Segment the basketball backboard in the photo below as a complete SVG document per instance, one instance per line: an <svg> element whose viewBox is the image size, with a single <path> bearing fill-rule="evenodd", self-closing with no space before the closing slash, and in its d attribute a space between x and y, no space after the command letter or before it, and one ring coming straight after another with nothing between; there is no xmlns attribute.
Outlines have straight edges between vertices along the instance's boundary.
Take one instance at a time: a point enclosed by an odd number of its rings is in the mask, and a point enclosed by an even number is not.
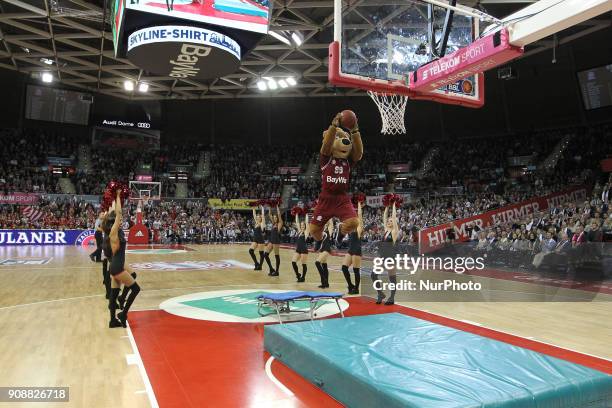
<svg viewBox="0 0 612 408"><path fill-rule="evenodd" d="M382 93L406 95L413 99L426 99L444 103L476 107L482 106L484 102L484 77L481 73L461 79L432 92L418 93L409 89L409 74L418 68L440 57L451 53L472 43L479 33L480 19L453 11L449 17L449 9L418 0L381 1L377 0L354 1L350 0L335 0L334 42L330 46L330 57L329 76L331 84L359 88Z"/></svg>
<svg viewBox="0 0 612 408"><path fill-rule="evenodd" d="M161 200L161 182L129 181L130 194L129 199L135 201L147 201L152 200L156 201Z"/></svg>

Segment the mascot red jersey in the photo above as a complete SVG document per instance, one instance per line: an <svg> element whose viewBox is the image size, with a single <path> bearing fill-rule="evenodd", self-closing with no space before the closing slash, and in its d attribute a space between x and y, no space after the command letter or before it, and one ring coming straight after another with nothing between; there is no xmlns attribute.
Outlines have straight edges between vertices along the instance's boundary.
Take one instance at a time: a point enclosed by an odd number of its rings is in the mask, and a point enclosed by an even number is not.
<svg viewBox="0 0 612 408"><path fill-rule="evenodd" d="M320 166L322 181L322 187L310 226L310 232L314 239L318 241L322 240L322 234L324 226L330 218L337 217L342 221L341 232L344 236L355 230L358 224L358 218L350 198L349 193L351 167L361 159L363 154L363 145L356 121L352 129L346 129L339 127L342 115L338 114L323 135L323 140L320 152Z"/></svg>

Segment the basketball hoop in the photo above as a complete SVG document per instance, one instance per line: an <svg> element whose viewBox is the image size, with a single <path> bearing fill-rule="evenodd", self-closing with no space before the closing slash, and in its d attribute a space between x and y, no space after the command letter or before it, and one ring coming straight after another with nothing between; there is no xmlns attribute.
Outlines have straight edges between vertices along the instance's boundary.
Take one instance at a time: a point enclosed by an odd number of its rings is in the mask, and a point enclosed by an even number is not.
<svg viewBox="0 0 612 408"><path fill-rule="evenodd" d="M366 92L376 104L381 115L382 123L381 134L405 134L406 132L404 118L408 97L403 95L381 93L370 91Z"/></svg>

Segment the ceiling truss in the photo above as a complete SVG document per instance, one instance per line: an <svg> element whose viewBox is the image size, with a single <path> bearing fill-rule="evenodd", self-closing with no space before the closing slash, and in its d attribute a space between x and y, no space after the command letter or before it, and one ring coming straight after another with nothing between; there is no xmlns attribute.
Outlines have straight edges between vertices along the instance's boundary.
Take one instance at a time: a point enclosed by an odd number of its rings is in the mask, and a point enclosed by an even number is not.
<svg viewBox="0 0 612 408"><path fill-rule="evenodd" d="M19 71L36 77L42 72L52 72L56 80L65 85L85 90L133 100L162 99L213 99L275 97L310 97L361 94L359 90L341 90L329 85L327 78L327 63L328 47L333 35L333 0L304 1L292 0L275 0L269 28L274 31L300 31L304 38L302 46L287 45L268 35L243 59L238 72L214 79L205 81L158 76L145 72L125 59L114 56L108 9L109 0L0 0L0 68ZM298 82L297 86L273 92L260 92L256 83L264 76L278 78L293 76ZM568 34L568 40L558 39L560 44L610 26L610 16L602 16L602 18L585 22L584 26ZM374 6L389 5L406 5L406 0L353 0L345 13L366 2ZM123 85L125 80L150 84L148 93L126 92ZM364 17L363 22L352 27L366 33L376 30L376 25ZM527 53L531 54L550 48L548 40L533 45ZM483 6L490 7L500 3L524 3L528 1L481 0ZM466 0L459 2L474 7L478 1Z"/></svg>

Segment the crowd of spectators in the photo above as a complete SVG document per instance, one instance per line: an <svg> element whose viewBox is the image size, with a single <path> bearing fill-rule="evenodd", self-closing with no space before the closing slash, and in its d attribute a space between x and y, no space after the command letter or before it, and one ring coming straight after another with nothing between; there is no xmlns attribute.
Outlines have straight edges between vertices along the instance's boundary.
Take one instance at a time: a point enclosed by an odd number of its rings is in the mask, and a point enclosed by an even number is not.
<svg viewBox="0 0 612 408"><path fill-rule="evenodd" d="M2 142L2 153L0 153L0 193L16 192L57 193L60 189L58 177L53 175L49 167L47 157L57 155L72 155L76 150L77 143L70 138L50 131L31 130L19 131L12 129L0 130L0 138Z"/></svg>
<svg viewBox="0 0 612 408"><path fill-rule="evenodd" d="M531 216L518 221L503 223L481 229L474 223L468 224L466 229L471 238L466 245L457 247L463 255L482 256L487 254L487 265L515 268L534 269L553 269L558 266L566 267L570 261L577 262L596 262L604 256L612 254L609 248L603 246L602 242L612 242L612 212L609 207L608 191L612 185L612 177L604 184L596 183L591 198L581 203L568 203L550 208L546 211L537 212Z"/></svg>
<svg viewBox="0 0 612 408"><path fill-rule="evenodd" d="M354 169L353 190L368 192L387 189L388 164L407 164L413 172L422 158L433 146L439 148L431 173L418 184L432 190L444 186L462 186L462 194L444 196L432 195L427 197L417 194L399 212L402 241L415 243L420 229L480 214L488 210L560 189L571 183L591 182L600 161L612 148L612 126L605 124L591 127L527 133L510 138L468 139L457 143L437 142L418 143L402 142L385 148L369 149L363 159ZM206 198L268 198L280 196L285 184L293 185L292 197L310 201L316 197L321 186L318 174L311 177L298 176L295 185L278 171L279 167L299 167L303 174L316 158L316 146L285 145L279 146L215 145L186 147L163 147L156 153L122 150L120 156L111 148L91 148L91 173L78 172L72 176L78 193L101 194L107 178L132 179L139 166L148 165L156 176L168 173L170 163L197 166L203 152L208 152L210 166L205 177L189 180L190 200L167 201L145 208L145 221L156 233L155 242L229 242L250 240L251 214L211 209L204 204ZM0 188L6 193L14 191L48 193L59 193L57 177L48 170L47 156L57 155L77 161L78 144L74 139L40 131L20 131L4 130L0 136L7 141L0 167ZM538 214L538 222L534 228L534 220L524 220L516 225L499 225L491 230L477 232L474 241L495 236L495 249L513 251L518 248L533 252L542 249L541 242L553 223L556 229L550 233L558 242L564 232L571 238L578 222L589 232L594 218L603 237L608 236L610 228L607 205L594 201L589 204L590 219L583 218L586 208L562 209L561 214L572 214L563 219L557 214ZM0 204L0 225L4 228L90 228L95 220L95 207L75 198L43 198L36 207L38 212L35 220L24 217L21 206ZM509 157L532 156L534 163L541 162L552 146L568 134L573 135L554 171L535 171L512 178L507 172ZM382 209L365 207L364 212L365 240L378 241L382 234ZM290 240L295 231L288 219L285 237ZM481 248L485 243L478 242L475 246Z"/></svg>

